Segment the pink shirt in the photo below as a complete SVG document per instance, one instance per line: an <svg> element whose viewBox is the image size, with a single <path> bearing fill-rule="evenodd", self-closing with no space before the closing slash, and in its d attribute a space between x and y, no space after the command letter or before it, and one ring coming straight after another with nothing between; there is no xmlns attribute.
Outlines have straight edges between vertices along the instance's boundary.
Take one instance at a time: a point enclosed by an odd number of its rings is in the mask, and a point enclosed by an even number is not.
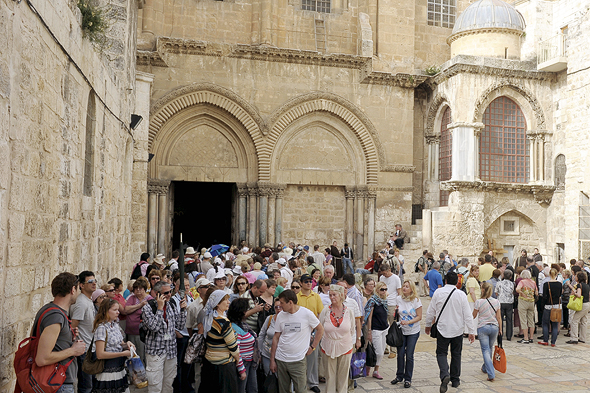
<svg viewBox="0 0 590 393"><path fill-rule="evenodd" d="M139 325L141 317L141 311L142 313L141 307L132 313L127 315L126 320L126 326L125 333L132 335L139 335ZM131 306L136 305L140 303L139 299L133 294L127 299L126 306ZM153 299L149 294L143 299L146 301Z"/></svg>

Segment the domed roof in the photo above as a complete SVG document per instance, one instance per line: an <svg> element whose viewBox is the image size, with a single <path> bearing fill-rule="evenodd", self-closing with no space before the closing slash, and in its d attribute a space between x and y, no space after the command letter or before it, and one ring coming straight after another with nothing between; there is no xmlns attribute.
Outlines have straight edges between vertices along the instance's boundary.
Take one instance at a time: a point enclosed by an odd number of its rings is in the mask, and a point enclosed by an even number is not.
<svg viewBox="0 0 590 393"><path fill-rule="evenodd" d="M459 15L453 28L452 35L467 31L490 28L502 28L523 31L525 30L525 21L522 15L513 6L508 4L501 0L478 0L466 8L464 12Z"/></svg>

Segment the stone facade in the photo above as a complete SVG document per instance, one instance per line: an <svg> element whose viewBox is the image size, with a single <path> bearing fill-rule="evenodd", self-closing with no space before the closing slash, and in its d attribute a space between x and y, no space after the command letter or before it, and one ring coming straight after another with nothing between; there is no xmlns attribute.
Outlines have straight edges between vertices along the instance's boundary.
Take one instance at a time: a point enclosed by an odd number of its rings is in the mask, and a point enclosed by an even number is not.
<svg viewBox="0 0 590 393"><path fill-rule="evenodd" d="M138 4L134 1L114 1L108 5L111 28L107 35L111 45L100 53L82 35L80 14L75 1L65 0L40 1L32 0L22 2L0 1L0 171L0 279L2 283L0 319L1 333L0 392L13 391L13 355L18 343L29 334L34 315L43 304L52 298L49 286L53 277L64 271L78 273L83 270L94 270L101 285L114 276L125 278L129 274L131 263L145 243L145 231L140 239L132 239L132 174L134 163L134 136L128 125L134 109L135 63L135 27ZM145 189L145 175L141 187Z"/></svg>

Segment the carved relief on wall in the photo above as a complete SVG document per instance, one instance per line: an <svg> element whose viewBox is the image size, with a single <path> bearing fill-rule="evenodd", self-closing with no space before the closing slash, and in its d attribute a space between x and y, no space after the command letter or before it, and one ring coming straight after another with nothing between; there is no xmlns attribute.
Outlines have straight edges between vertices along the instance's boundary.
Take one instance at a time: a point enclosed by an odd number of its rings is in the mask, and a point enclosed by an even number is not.
<svg viewBox="0 0 590 393"><path fill-rule="evenodd" d="M209 125L200 125L186 132L178 138L172 148L174 152L170 157L168 163L170 165L214 167L229 167L233 168L238 167L237 153L229 139L216 129Z"/></svg>

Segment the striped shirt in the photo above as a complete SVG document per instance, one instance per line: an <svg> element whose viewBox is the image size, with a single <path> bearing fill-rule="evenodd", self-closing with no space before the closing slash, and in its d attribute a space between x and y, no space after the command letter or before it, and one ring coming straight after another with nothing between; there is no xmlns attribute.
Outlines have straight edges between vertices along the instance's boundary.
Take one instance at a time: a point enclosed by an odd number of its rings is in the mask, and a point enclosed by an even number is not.
<svg viewBox="0 0 590 393"><path fill-rule="evenodd" d="M232 327L236 334L237 340L239 345L239 349L240 355L243 361L252 361L253 357L256 339L249 331L244 331L241 327L234 323L232 323Z"/></svg>
<svg viewBox="0 0 590 393"><path fill-rule="evenodd" d="M205 357L209 362L215 365L223 365L235 362L233 355L240 353L236 336L230 322L227 318L219 316L213 319L211 330L207 334L206 341L207 349ZM240 356L237 366L238 372L246 371L242 359Z"/></svg>

